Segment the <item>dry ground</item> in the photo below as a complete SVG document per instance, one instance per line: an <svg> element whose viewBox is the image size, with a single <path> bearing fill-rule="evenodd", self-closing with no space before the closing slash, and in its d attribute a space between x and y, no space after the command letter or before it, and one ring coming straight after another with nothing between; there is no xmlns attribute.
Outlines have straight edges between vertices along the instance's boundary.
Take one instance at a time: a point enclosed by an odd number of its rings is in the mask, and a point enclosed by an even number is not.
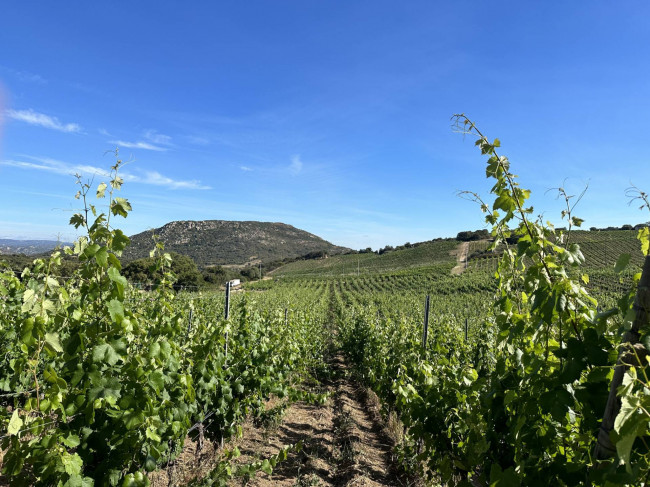
<svg viewBox="0 0 650 487"><path fill-rule="evenodd" d="M380 420L377 403L372 404L363 390L357 387L349 380L346 366L338 355L332 363L336 378L324 387L332 394L326 405L315 405L299 402L292 405L286 410L281 422L274 430L267 431L247 425L239 445L242 455L240 461L245 462L270 456L279 451L282 446L302 441L303 447L301 451L290 454L288 459L277 466L272 475L259 474L247 483L240 480L232 481L231 486L248 485L252 487L283 486L289 487L396 486L405 484L397 476L392 464L392 440Z"/></svg>
<svg viewBox="0 0 650 487"><path fill-rule="evenodd" d="M466 267L468 255L469 246L469 242L461 242L458 247L458 248L450 252L452 255L456 255L457 259L457 265L452 269L451 273L454 275L458 275L462 273Z"/></svg>

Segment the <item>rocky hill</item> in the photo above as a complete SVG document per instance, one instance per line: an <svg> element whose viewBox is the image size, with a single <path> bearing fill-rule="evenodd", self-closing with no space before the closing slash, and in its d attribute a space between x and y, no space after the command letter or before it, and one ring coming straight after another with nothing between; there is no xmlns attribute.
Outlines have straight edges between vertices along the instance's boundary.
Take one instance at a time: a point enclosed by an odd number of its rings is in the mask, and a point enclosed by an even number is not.
<svg viewBox="0 0 650 487"><path fill-rule="evenodd" d="M346 252L347 248L336 246L315 235L283 223L244 221L205 220L207 221L175 221L156 229L147 231L131 236L131 244L124 253L124 261L129 261L148 256L153 246L152 235L157 235L164 244L166 251L173 251L190 256L201 268L213 265L244 265L298 257L309 253L322 251L330 255Z"/></svg>

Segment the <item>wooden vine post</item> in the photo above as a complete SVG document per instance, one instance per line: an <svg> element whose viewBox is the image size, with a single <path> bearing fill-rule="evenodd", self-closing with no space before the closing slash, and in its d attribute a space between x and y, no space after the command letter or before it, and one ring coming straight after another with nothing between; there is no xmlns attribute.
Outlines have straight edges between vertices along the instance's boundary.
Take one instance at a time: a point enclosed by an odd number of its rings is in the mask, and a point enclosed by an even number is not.
<svg viewBox="0 0 650 487"><path fill-rule="evenodd" d="M469 330L468 317L466 317L465 320L465 342L469 341L468 340L468 334Z"/></svg>
<svg viewBox="0 0 650 487"><path fill-rule="evenodd" d="M430 300L430 296L426 295L425 303L424 318L424 322L422 340L422 346L425 351L426 349L427 342L428 336L429 316Z"/></svg>
<svg viewBox="0 0 650 487"><path fill-rule="evenodd" d="M613 457L616 453L616 449L610 438L610 433L614 426L615 420L620 410L621 402L617 395L617 390L622 384L625 372L630 365L636 363L635 345L639 344L640 331L648 326L650 315L650 254L645 257L641 278L638 285L633 307L635 317L631 328L624 336L611 384L608 399L594 450L594 458L601 460Z"/></svg>
<svg viewBox="0 0 650 487"><path fill-rule="evenodd" d="M225 299L225 303L224 318L227 322L229 318L230 295L231 285L230 281L226 282ZM224 351L225 355L224 360L224 367L227 360L228 354L228 331L226 331L225 336L225 342ZM220 439L220 446L223 450L225 440L222 432Z"/></svg>
<svg viewBox="0 0 650 487"><path fill-rule="evenodd" d="M225 299L225 308L224 317L227 322L229 318L230 295L231 286L231 282L229 280L226 284ZM228 352L228 333L226 330L225 337L225 357L227 360Z"/></svg>

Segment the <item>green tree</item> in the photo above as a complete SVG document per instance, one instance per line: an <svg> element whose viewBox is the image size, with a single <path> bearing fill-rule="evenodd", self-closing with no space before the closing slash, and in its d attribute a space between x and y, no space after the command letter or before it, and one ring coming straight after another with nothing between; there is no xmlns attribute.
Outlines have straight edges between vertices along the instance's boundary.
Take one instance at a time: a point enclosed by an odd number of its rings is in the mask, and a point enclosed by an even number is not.
<svg viewBox="0 0 650 487"><path fill-rule="evenodd" d="M174 285L174 289L191 288L195 288L203 285L203 277L192 258L188 256L174 252L170 252L171 260L171 271L176 278ZM123 273L131 282L144 285L150 284L159 278L155 260L151 257L134 260L124 267Z"/></svg>

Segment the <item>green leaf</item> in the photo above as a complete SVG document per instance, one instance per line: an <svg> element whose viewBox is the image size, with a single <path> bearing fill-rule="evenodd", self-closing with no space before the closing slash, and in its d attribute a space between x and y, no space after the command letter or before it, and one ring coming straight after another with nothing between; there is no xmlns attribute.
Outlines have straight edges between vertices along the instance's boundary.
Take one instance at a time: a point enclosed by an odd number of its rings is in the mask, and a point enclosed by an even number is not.
<svg viewBox="0 0 650 487"><path fill-rule="evenodd" d="M619 256L615 266L614 271L619 274L627 267L630 261L631 257L631 255L627 253L624 253Z"/></svg>
<svg viewBox="0 0 650 487"><path fill-rule="evenodd" d="M69 434L66 438L63 439L63 443L70 448L76 448L80 443L80 439L78 435L73 434Z"/></svg>
<svg viewBox="0 0 650 487"><path fill-rule="evenodd" d="M83 253L85 257L90 258L94 256L100 249L100 245L95 243L96 244L89 245L85 248Z"/></svg>
<svg viewBox="0 0 650 487"><path fill-rule="evenodd" d="M61 457L61 460L64 467L66 473L70 475L79 475L83 464L81 457L77 453L71 454L64 452Z"/></svg>
<svg viewBox="0 0 650 487"><path fill-rule="evenodd" d="M156 442L160 442L161 438L157 433L154 427L149 427L145 432L146 437Z"/></svg>
<svg viewBox="0 0 650 487"><path fill-rule="evenodd" d="M158 392L164 389L164 382L165 376L161 371L157 370L149 375L148 379L148 383Z"/></svg>
<svg viewBox="0 0 650 487"><path fill-rule="evenodd" d="M105 398L109 403L113 404L121 397L121 387L119 379L115 377L108 378L102 377L101 378L96 386L91 388L88 393L88 400L93 401L99 398Z"/></svg>
<svg viewBox="0 0 650 487"><path fill-rule="evenodd" d="M123 251L130 242L130 239L119 229L114 231L114 234L112 243L112 247L114 251L119 252Z"/></svg>
<svg viewBox="0 0 650 487"><path fill-rule="evenodd" d="M265 474L271 475L273 471L273 467L272 466L268 459L266 459L262 462L261 469Z"/></svg>
<svg viewBox="0 0 650 487"><path fill-rule="evenodd" d="M68 479L63 485L63 487L94 487L94 481L89 477L83 477L80 475L71 475ZM62 484L57 484L60 485Z"/></svg>
<svg viewBox="0 0 650 487"><path fill-rule="evenodd" d="M115 189L120 189L124 181L121 177L117 176L114 176L116 177L112 180L111 181L111 187Z"/></svg>
<svg viewBox="0 0 650 487"><path fill-rule="evenodd" d="M27 289L23 294L22 298L23 302L22 311L29 311L35 305L38 297L33 289Z"/></svg>
<svg viewBox="0 0 650 487"><path fill-rule="evenodd" d="M24 424L22 420L19 416L17 410L14 410L10 421L8 426L7 433L11 436L16 435L20 430Z"/></svg>
<svg viewBox="0 0 650 487"><path fill-rule="evenodd" d="M149 483L148 478L141 472L131 473L126 475L122 483L122 487L146 487Z"/></svg>
<svg viewBox="0 0 650 487"><path fill-rule="evenodd" d="M117 323L121 323L124 318L124 310L122 302L116 299L112 299L107 305L108 311L112 320Z"/></svg>
<svg viewBox="0 0 650 487"><path fill-rule="evenodd" d="M503 471L498 464L493 464L491 468L490 475L490 487L519 487L521 484L512 466Z"/></svg>
<svg viewBox="0 0 650 487"><path fill-rule="evenodd" d="M45 333L45 342L47 346L55 352L62 353L63 349L60 343L58 334L54 333Z"/></svg>
<svg viewBox="0 0 650 487"><path fill-rule="evenodd" d="M142 411L126 410L123 415L122 419L127 429L128 430L132 430L136 428L144 422L144 415Z"/></svg>
<svg viewBox="0 0 650 487"><path fill-rule="evenodd" d="M103 247L97 251L95 255L95 259L97 263L100 267L105 267L107 266L108 256L107 248Z"/></svg>
<svg viewBox="0 0 650 487"><path fill-rule="evenodd" d="M516 206L514 200L508 195L500 195L495 201L493 205L493 210L501 209L507 212L511 212L515 210Z"/></svg>
<svg viewBox="0 0 650 487"><path fill-rule="evenodd" d="M647 227L643 227L645 228L640 229L638 233L637 237L641 244L642 253L647 256L650 250L650 229Z"/></svg>
<svg viewBox="0 0 650 487"><path fill-rule="evenodd" d="M625 464L626 470L631 474L630 456L633 445L637 435L633 433L629 433L619 438L615 445L617 452L618 456Z"/></svg>
<svg viewBox="0 0 650 487"><path fill-rule="evenodd" d="M119 296L123 296L125 288L128 286L128 282L126 278L120 274L119 270L114 267L110 267L107 272L110 280L115 283L118 289Z"/></svg>
<svg viewBox="0 0 650 487"><path fill-rule="evenodd" d="M150 455L148 455L145 461L144 467L147 472L151 472L155 470L157 465L156 464L156 460Z"/></svg>
<svg viewBox="0 0 650 487"><path fill-rule="evenodd" d="M577 227L581 227L581 226L584 221L585 220L576 217L572 217L572 221L573 225Z"/></svg>
<svg viewBox="0 0 650 487"><path fill-rule="evenodd" d="M103 182L98 185L96 196L98 198L103 198L105 197L105 193L107 186L107 184Z"/></svg>
<svg viewBox="0 0 650 487"><path fill-rule="evenodd" d="M121 357L115 347L116 343L118 346L118 350L123 347L119 347L124 344L119 341L115 341L111 343L103 343L94 347L92 355L94 363L106 363L110 365L115 365L119 361Z"/></svg>
<svg viewBox="0 0 650 487"><path fill-rule="evenodd" d="M111 204L110 209L113 215L118 216L122 216L126 218L128 216L128 212L132 210L130 203L124 198L115 198Z"/></svg>
<svg viewBox="0 0 650 487"><path fill-rule="evenodd" d="M80 214L79 215L78 213L73 215L70 219L69 224L74 226L75 228L79 228L80 226L84 226L86 222L84 217Z"/></svg>

